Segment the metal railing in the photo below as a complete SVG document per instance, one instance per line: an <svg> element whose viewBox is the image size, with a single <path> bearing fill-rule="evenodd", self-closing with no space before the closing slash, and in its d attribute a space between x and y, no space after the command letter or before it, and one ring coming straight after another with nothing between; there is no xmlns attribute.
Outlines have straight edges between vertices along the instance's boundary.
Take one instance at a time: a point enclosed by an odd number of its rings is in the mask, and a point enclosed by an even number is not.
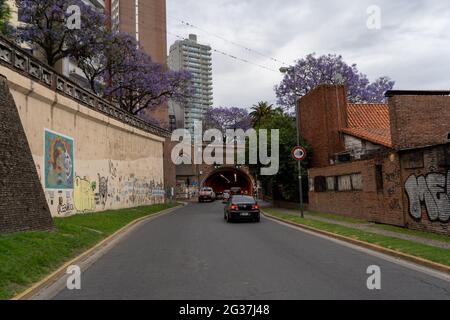
<svg viewBox="0 0 450 320"><path fill-rule="evenodd" d="M161 137L170 137L170 131L152 124L146 122L140 118L127 112L112 104L108 101L83 88L73 81L37 59L26 51L0 35L0 64L45 86L88 107L109 117L136 128Z"/></svg>

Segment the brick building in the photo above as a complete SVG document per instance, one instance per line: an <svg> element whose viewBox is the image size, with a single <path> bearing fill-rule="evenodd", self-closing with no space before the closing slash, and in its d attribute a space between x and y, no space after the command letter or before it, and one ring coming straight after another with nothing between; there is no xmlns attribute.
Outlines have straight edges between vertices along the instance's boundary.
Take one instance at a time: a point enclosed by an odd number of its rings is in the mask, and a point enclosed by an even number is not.
<svg viewBox="0 0 450 320"><path fill-rule="evenodd" d="M303 137L311 144L313 151L311 167L309 174L310 187L309 194L309 210L346 215L365 219L376 222L447 234L449 234L450 208L450 92L438 91L391 91L387 93L388 104L352 104L347 102L345 87L321 85L298 101L300 130Z"/></svg>

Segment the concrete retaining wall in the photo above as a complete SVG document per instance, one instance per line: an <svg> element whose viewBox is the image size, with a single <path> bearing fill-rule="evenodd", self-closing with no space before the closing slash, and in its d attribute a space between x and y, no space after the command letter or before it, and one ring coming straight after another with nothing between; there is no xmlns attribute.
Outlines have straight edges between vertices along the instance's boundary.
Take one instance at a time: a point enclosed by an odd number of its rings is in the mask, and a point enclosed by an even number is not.
<svg viewBox="0 0 450 320"><path fill-rule="evenodd" d="M22 121L39 177L45 192L45 196L53 216L66 216L75 214L138 206L164 202L164 170L163 155L165 138L139 129L94 110L59 92L7 67L0 65L0 74L6 77ZM20 172L16 173L20 180Z"/></svg>

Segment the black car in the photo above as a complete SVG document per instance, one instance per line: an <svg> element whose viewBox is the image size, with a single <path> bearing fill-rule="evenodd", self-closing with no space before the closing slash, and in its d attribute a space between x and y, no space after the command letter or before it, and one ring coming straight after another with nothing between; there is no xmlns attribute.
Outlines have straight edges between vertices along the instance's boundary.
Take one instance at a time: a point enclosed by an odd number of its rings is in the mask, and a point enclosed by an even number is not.
<svg viewBox="0 0 450 320"><path fill-rule="evenodd" d="M224 211L224 218L227 222L242 221L249 221L260 222L260 209L258 204L254 198L250 196L236 195L232 195L226 205Z"/></svg>

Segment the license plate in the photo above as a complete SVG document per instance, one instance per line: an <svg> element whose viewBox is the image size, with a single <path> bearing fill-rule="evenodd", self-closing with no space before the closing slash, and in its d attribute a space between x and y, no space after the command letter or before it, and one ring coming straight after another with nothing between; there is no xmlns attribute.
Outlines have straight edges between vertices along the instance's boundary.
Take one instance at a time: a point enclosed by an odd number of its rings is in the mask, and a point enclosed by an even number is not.
<svg viewBox="0 0 450 320"><path fill-rule="evenodd" d="M241 216L247 217L251 214L248 213L241 213Z"/></svg>

